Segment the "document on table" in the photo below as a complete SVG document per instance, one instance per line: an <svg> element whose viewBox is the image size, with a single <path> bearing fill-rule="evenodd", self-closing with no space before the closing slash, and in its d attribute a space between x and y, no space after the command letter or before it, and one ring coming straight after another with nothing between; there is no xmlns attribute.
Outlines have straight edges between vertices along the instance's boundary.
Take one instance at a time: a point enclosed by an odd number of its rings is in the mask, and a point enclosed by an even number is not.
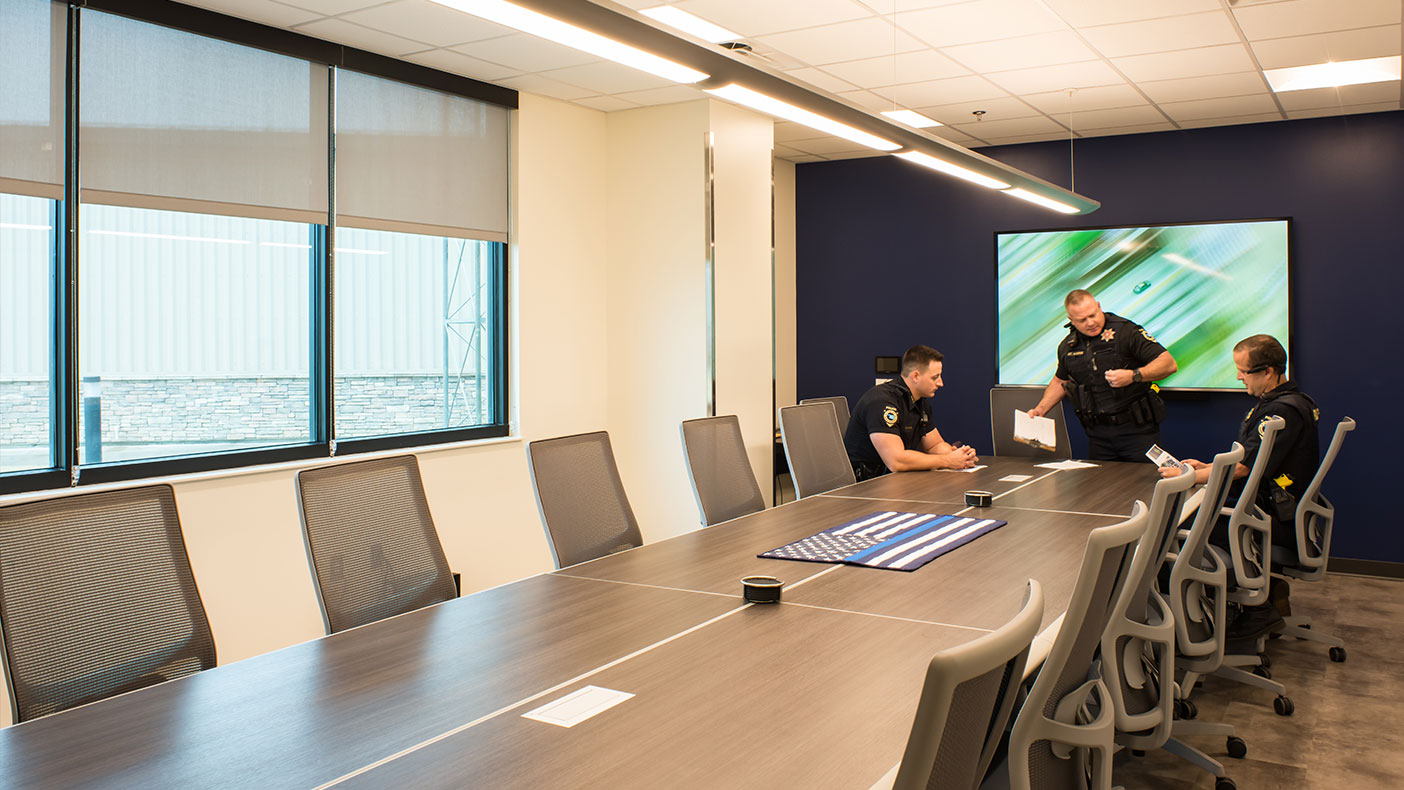
<svg viewBox="0 0 1404 790"><path fill-rule="evenodd" d="M1013 440L1039 449L1051 451L1056 450L1056 425L1053 419L1045 417L1034 417L1023 411L1015 409Z"/></svg>
<svg viewBox="0 0 1404 790"><path fill-rule="evenodd" d="M569 728L606 710L634 696L630 693L590 685L526 713L522 717Z"/></svg>
<svg viewBox="0 0 1404 790"><path fill-rule="evenodd" d="M939 471L956 472L971 473L986 468L986 465L977 465L964 469L946 469L936 470Z"/></svg>
<svg viewBox="0 0 1404 790"><path fill-rule="evenodd" d="M1071 460L1062 460L1064 461L1049 462L1036 465L1041 468L1060 470L1072 470L1090 468L1094 468L1099 465L1087 462Z"/></svg>

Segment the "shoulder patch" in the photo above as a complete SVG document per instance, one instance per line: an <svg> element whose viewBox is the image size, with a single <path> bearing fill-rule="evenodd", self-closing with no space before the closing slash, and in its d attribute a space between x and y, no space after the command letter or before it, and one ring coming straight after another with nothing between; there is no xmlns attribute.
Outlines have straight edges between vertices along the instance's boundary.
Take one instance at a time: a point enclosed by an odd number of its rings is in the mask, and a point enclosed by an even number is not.
<svg viewBox="0 0 1404 790"><path fill-rule="evenodd" d="M1145 339L1150 342L1156 342L1154 337L1145 329L1141 327L1140 332Z"/></svg>
<svg viewBox="0 0 1404 790"><path fill-rule="evenodd" d="M1313 408L1312 410L1313 422L1319 422L1320 416L1320 412L1319 408Z"/></svg>
<svg viewBox="0 0 1404 790"><path fill-rule="evenodd" d="M1272 416L1266 416L1261 420L1260 420L1257 426L1257 432L1260 438L1264 438L1266 431L1266 427Z"/></svg>
<svg viewBox="0 0 1404 790"><path fill-rule="evenodd" d="M884 408L882 415L883 421L889 428L896 424L898 417L897 407L889 405Z"/></svg>

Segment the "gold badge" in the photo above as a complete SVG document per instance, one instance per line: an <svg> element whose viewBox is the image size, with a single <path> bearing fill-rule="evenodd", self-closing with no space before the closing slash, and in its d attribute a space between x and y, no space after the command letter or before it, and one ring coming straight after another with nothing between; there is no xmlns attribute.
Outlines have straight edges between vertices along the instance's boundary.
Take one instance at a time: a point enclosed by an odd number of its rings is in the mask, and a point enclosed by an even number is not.
<svg viewBox="0 0 1404 790"><path fill-rule="evenodd" d="M1312 409L1313 421L1319 421L1320 417L1320 413L1319 408Z"/></svg>
<svg viewBox="0 0 1404 790"><path fill-rule="evenodd" d="M889 428L896 424L898 417L897 409L893 406L886 406L883 411L882 416L885 423Z"/></svg>
<svg viewBox="0 0 1404 790"><path fill-rule="evenodd" d="M1265 437L1266 427L1269 421L1270 417L1264 417L1259 423L1257 427L1257 432L1260 438Z"/></svg>
<svg viewBox="0 0 1404 790"><path fill-rule="evenodd" d="M1154 337L1146 330L1141 327L1140 332L1147 341L1152 342L1156 342Z"/></svg>
<svg viewBox="0 0 1404 790"><path fill-rule="evenodd" d="M1101 335L1101 340L1109 342L1113 340L1115 336L1115 330L1108 328Z"/></svg>

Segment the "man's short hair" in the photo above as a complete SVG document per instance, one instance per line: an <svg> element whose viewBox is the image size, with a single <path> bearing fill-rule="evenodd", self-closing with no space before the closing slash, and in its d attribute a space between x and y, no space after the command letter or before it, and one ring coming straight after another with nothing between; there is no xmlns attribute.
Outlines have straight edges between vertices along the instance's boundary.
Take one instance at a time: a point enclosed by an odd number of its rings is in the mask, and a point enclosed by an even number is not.
<svg viewBox="0 0 1404 790"><path fill-rule="evenodd" d="M943 360L943 354L931 347L919 344L910 348L904 353L901 363L901 375L904 377L913 370L924 370L933 362L939 362Z"/></svg>
<svg viewBox="0 0 1404 790"><path fill-rule="evenodd" d="M1094 299L1093 295L1090 291L1083 289L1075 289L1066 296L1064 304L1065 308L1071 307L1074 303L1079 303L1087 299Z"/></svg>
<svg viewBox="0 0 1404 790"><path fill-rule="evenodd" d="M1249 371L1271 367L1280 375L1285 375L1287 360L1287 353L1281 344L1275 337L1265 334L1257 334L1239 341L1234 347L1233 352L1247 351L1247 363Z"/></svg>

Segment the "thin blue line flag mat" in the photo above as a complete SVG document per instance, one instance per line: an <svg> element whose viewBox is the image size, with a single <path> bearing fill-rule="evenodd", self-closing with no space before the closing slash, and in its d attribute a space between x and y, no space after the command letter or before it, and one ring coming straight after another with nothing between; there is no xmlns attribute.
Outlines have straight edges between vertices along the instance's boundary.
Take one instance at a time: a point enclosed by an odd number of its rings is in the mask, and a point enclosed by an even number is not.
<svg viewBox="0 0 1404 790"><path fill-rule="evenodd" d="M912 571L932 560L1006 524L1000 520L888 511L873 513L764 553L758 557L830 563L843 563L868 567Z"/></svg>

